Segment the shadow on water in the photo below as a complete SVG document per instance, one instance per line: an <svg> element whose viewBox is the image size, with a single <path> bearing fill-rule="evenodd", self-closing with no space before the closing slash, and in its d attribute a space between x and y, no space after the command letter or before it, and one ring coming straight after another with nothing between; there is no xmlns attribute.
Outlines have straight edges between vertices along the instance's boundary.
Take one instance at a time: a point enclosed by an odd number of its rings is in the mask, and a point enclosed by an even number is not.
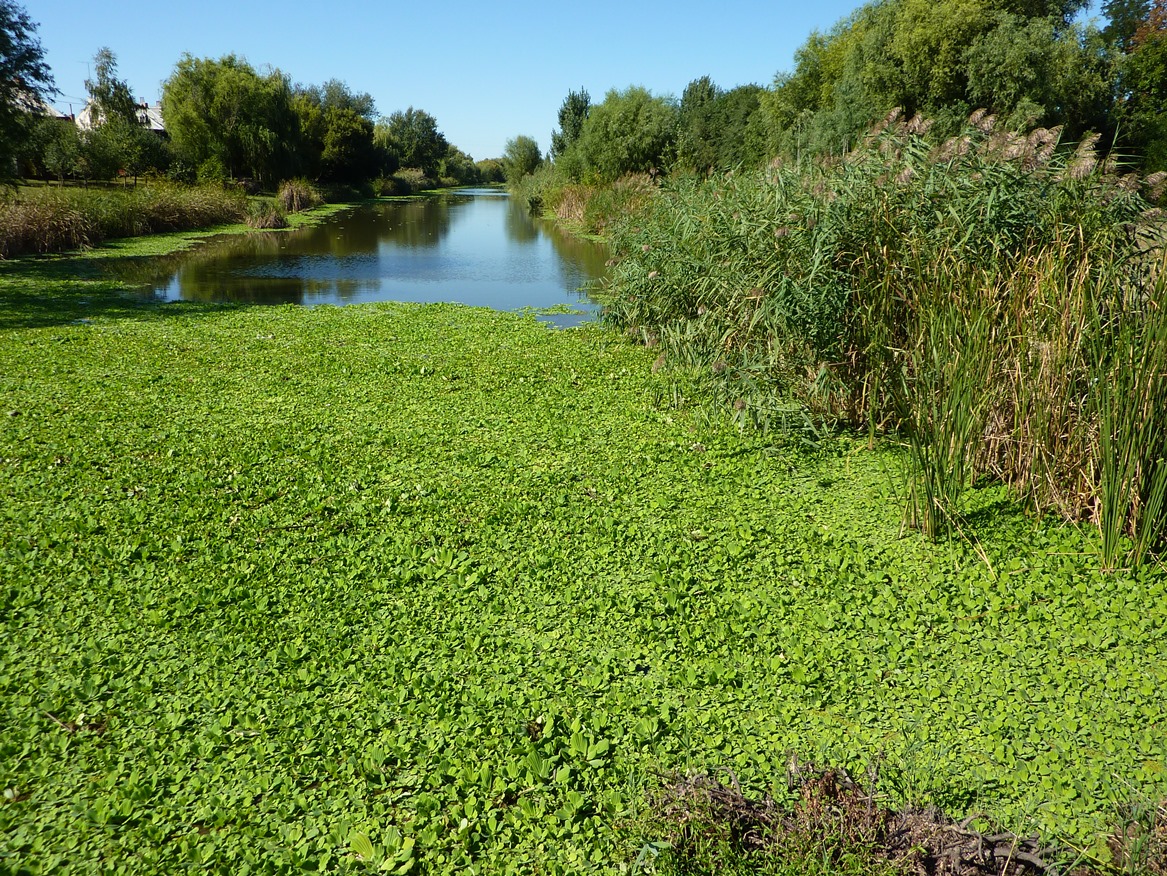
<svg viewBox="0 0 1167 876"><path fill-rule="evenodd" d="M104 278L96 263L82 255L43 257L24 257L0 263L0 331L30 328L47 328L72 324L83 324L94 319L126 319L191 317L238 308L240 304L183 302L167 304L143 296L126 294L125 284Z"/></svg>
<svg viewBox="0 0 1167 876"><path fill-rule="evenodd" d="M111 260L104 268L111 279L140 288L145 297L158 301L230 302L256 304L342 304L373 301L456 302L505 310L576 307L593 316L597 308L580 289L603 274L607 253L602 245L573 238L545 223L536 222L502 192L489 189L467 189L412 200L368 202L330 218L319 225L288 232L266 232L210 238L191 251L164 257Z"/></svg>

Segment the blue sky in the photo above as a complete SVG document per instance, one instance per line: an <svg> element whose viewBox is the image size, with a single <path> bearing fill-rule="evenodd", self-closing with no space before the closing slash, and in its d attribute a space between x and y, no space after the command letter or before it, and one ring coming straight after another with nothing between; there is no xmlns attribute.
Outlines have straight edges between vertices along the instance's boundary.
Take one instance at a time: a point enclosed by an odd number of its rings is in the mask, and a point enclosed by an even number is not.
<svg viewBox="0 0 1167 876"><path fill-rule="evenodd" d="M719 0L644 3L597 0L575 4L518 0L497 4L460 2L387 3L214 0L199 2L36 0L27 4L61 94L54 103L63 110L81 110L90 61L99 47L108 46L118 58L119 73L136 95L156 102L163 82L183 53L214 58L233 52L259 68L278 67L296 82L319 83L334 77L346 81L354 91L371 93L382 115L412 105L432 113L448 140L478 159L500 156L509 136L530 135L546 150L560 103L569 90L585 87L597 103L608 89L641 84L657 94L680 94L690 80L706 74L723 87L749 83L769 85L777 72L791 68L794 51L813 29L825 30L858 5L854 0L759 2Z"/></svg>

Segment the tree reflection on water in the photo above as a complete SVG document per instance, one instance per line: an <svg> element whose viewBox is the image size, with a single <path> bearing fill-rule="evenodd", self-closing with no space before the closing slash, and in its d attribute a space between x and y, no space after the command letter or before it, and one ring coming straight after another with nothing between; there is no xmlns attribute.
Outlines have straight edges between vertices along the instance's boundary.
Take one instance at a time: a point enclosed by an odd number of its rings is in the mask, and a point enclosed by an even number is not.
<svg viewBox="0 0 1167 876"><path fill-rule="evenodd" d="M515 202L493 190L468 190L406 200L368 202L338 214L315 226L292 231L262 232L209 238L193 250L164 257L112 260L107 267L122 280L159 299L258 303L337 304L379 300L454 301L503 309L526 307L543 308L565 304L594 309L579 288L603 275L607 254L603 246L571 236L550 224L534 220Z"/></svg>

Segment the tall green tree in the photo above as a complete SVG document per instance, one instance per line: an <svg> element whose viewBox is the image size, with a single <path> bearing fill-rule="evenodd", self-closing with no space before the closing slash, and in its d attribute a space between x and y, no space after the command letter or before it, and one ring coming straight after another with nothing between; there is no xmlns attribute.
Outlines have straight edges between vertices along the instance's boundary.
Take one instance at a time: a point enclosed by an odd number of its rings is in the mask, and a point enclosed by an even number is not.
<svg viewBox="0 0 1167 876"><path fill-rule="evenodd" d="M88 129L80 134L80 150L77 168L79 175L86 181L98 180L103 181L113 178L123 166L124 157L117 139L111 133L115 127L104 125Z"/></svg>
<svg viewBox="0 0 1167 876"><path fill-rule="evenodd" d="M715 140L717 148L717 163L719 167L731 168L739 165L749 167L758 166L769 157L760 111L763 89L752 84L733 88L720 94L715 105L717 128Z"/></svg>
<svg viewBox="0 0 1167 876"><path fill-rule="evenodd" d="M136 181L138 177L150 170L162 170L167 162L165 148L160 138L136 120L128 120L120 116L114 116L96 127L84 132L81 142L84 165L90 172L88 178L106 179L116 174L123 174L127 182L131 177Z"/></svg>
<svg viewBox="0 0 1167 876"><path fill-rule="evenodd" d="M895 20L902 6L901 0L890 0L884 3L871 3L855 11L825 34L815 32L795 54L795 70L776 76L774 89L759 96L763 122L752 127L765 129L769 143L766 152L811 153L839 153L855 143L872 122L896 106L910 106L913 100L907 89L902 65L890 48L896 32Z"/></svg>
<svg viewBox="0 0 1167 876"><path fill-rule="evenodd" d="M521 135L507 141L502 160L505 176L508 183L515 184L525 176L535 172L542 160L542 154L536 141L529 136Z"/></svg>
<svg viewBox="0 0 1167 876"><path fill-rule="evenodd" d="M584 125L579 141L579 148L587 171L603 181L613 181L624 174L661 170L671 165L674 150L677 108L669 99L653 95L644 87L634 86L622 91L611 89L602 103L594 107Z"/></svg>
<svg viewBox="0 0 1167 876"><path fill-rule="evenodd" d="M325 127L321 155L321 175L323 179L356 184L372 178L379 169L378 155L374 142L374 124L353 108L329 108L324 111Z"/></svg>
<svg viewBox="0 0 1167 876"><path fill-rule="evenodd" d="M578 92L573 90L568 93L558 112L559 128L552 133L550 152L552 159L561 156L578 140L591 109L590 94L582 87Z"/></svg>
<svg viewBox="0 0 1167 876"><path fill-rule="evenodd" d="M1069 138L1076 138L1090 129L1109 136L1113 131L1114 62L1100 33L1095 29L1061 26L1056 18L1025 18L1001 12L994 27L968 48L964 55L968 86L962 106L984 107L1001 114L1005 125L1018 130L1037 124L1062 124Z"/></svg>
<svg viewBox="0 0 1167 876"><path fill-rule="evenodd" d="M865 4L825 34L814 34L796 54L795 70L777 77L774 89L760 98L771 145L787 152L843 152L856 142L871 125L897 106L909 116L919 112L937 122L937 133L955 132L973 109L986 108L1008 126L1021 127L1029 124L1064 125L1070 137L1088 130L1112 131L1111 103L1115 75L1105 39L1094 29L1073 24L1073 17L1083 6L1083 0L886 0Z"/></svg>
<svg viewBox="0 0 1167 876"><path fill-rule="evenodd" d="M343 81L332 79L320 86L297 86L293 89L292 106L298 122L300 135L297 145L296 165L298 173L331 181L358 183L374 176L380 169L379 155L374 142L374 119L376 111L373 98L368 93L355 93Z"/></svg>
<svg viewBox="0 0 1167 876"><path fill-rule="evenodd" d="M0 183L11 184L16 175L16 159L28 145L41 100L55 93L53 78L44 58L43 50L36 34L36 26L23 8L10 0L0 0Z"/></svg>
<svg viewBox="0 0 1167 876"><path fill-rule="evenodd" d="M222 167L231 177L251 177L270 187L292 173L300 125L292 108L291 86L286 76L276 69L261 75L244 60L234 55L227 55L217 60L196 58L185 54L163 86L162 109L175 152L192 167Z"/></svg>
<svg viewBox="0 0 1167 876"><path fill-rule="evenodd" d="M97 52L93 60L93 78L84 82L94 111L94 120L97 125L117 118L132 123L138 124L137 107L128 84L125 80L118 78L116 55L107 47L102 47Z"/></svg>
<svg viewBox="0 0 1167 876"><path fill-rule="evenodd" d="M353 92L346 83L341 80L333 78L327 81L321 86L313 90L318 96L317 101L324 109L337 109L350 110L367 119L371 122L375 122L377 114L375 102L372 96L366 92Z"/></svg>
<svg viewBox="0 0 1167 876"><path fill-rule="evenodd" d="M407 110L396 112L378 122L375 128L375 143L386 152L390 160L400 167L421 169L426 175L432 177L437 175L439 162L447 153L450 144L439 130L435 116L411 106Z"/></svg>
<svg viewBox="0 0 1167 876"><path fill-rule="evenodd" d="M1120 74L1119 129L1124 132L1124 142L1142 157L1147 171L1167 170L1167 0L1153 0L1131 40L1131 51L1122 59Z"/></svg>
<svg viewBox="0 0 1167 876"><path fill-rule="evenodd" d="M678 112L676 143L677 161L687 169L707 174L718 162L718 133L717 102L722 92L707 75L690 82L683 92Z"/></svg>
<svg viewBox="0 0 1167 876"><path fill-rule="evenodd" d="M72 121L45 116L37 120L33 129L29 149L29 156L36 171L62 182L68 177L72 176L78 171L81 154L81 141L78 129Z"/></svg>
<svg viewBox="0 0 1167 876"><path fill-rule="evenodd" d="M89 105L92 128L84 133L81 141L82 157L81 165L95 178L106 178L118 172L135 179L149 169L160 169L165 163L164 147L158 137L147 128L127 82L118 76L116 55L107 47L102 47L95 55L93 64L94 76L85 82L90 101Z"/></svg>
<svg viewBox="0 0 1167 876"><path fill-rule="evenodd" d="M439 178L445 180L451 180L461 185L476 183L482 181L479 169L471 156L451 144L446 155L439 163Z"/></svg>
<svg viewBox="0 0 1167 876"><path fill-rule="evenodd" d="M494 159L484 159L478 160L475 164L480 182L487 183L500 183L505 182L505 170L501 159L496 158Z"/></svg>
<svg viewBox="0 0 1167 876"><path fill-rule="evenodd" d="M1102 32L1104 37L1116 44L1122 52L1128 52L1132 47L1133 39L1138 28L1148 16L1150 9L1150 0L1106 0L1101 7L1103 15L1108 22Z"/></svg>
<svg viewBox="0 0 1167 876"><path fill-rule="evenodd" d="M676 157L678 166L685 170L706 173L718 168L759 165L767 156L768 148L760 114L762 89L755 85L739 86L727 91L717 87L707 75L689 83L682 95L677 114Z"/></svg>

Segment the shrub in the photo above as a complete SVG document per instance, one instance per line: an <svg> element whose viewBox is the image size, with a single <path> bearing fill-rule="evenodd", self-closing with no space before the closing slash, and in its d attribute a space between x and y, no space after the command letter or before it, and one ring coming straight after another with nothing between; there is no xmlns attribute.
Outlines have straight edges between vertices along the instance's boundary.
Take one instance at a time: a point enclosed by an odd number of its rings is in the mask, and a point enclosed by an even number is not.
<svg viewBox="0 0 1167 876"><path fill-rule="evenodd" d="M196 172L196 179L201 184L224 184L229 178L229 174L225 165L217 156L211 156L198 165Z"/></svg>
<svg viewBox="0 0 1167 876"><path fill-rule="evenodd" d="M505 182L505 171L501 159L485 159L474 163L478 172L480 180L483 184L493 184Z"/></svg>
<svg viewBox="0 0 1167 876"><path fill-rule="evenodd" d="M393 177L402 189L401 194L408 194L435 188L435 182L426 175L424 171L418 168L403 168L395 173Z"/></svg>
<svg viewBox="0 0 1167 876"><path fill-rule="evenodd" d="M374 180L372 184L375 195L379 197L389 197L403 195L408 193L404 184L399 180L391 176L381 176Z"/></svg>
<svg viewBox="0 0 1167 876"><path fill-rule="evenodd" d="M264 200L252 202L249 206L246 221L247 225L253 228L262 230L287 228L288 224L285 213L280 204Z"/></svg>
<svg viewBox="0 0 1167 876"><path fill-rule="evenodd" d="M277 201L286 213L293 213L313 208L323 203L323 198L318 189L302 177L283 182L278 190Z"/></svg>
<svg viewBox="0 0 1167 876"><path fill-rule="evenodd" d="M541 179L538 174L530 178L532 185L520 187L518 192L528 198L539 195L545 205L559 220L590 234L603 234L612 222L632 216L645 207L658 186L648 174L630 174L609 185L591 185L580 183L556 185L556 176L548 174L549 179Z"/></svg>
<svg viewBox="0 0 1167 876"><path fill-rule="evenodd" d="M365 199L376 195L370 182L355 183L335 182L318 185L318 189L323 202L328 203L335 203Z"/></svg>

